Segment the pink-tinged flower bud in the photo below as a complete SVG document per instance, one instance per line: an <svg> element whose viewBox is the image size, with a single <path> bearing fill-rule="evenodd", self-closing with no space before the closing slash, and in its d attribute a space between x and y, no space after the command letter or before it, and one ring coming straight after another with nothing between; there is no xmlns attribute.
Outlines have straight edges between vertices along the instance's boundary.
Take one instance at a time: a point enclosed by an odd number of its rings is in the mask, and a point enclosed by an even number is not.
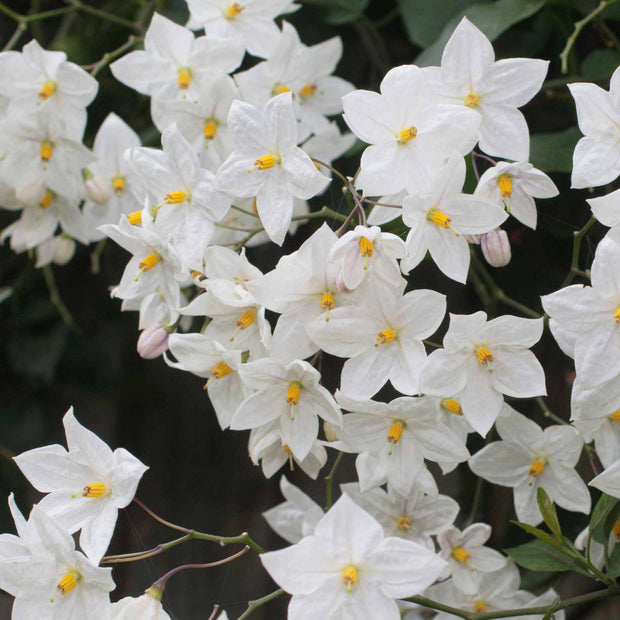
<svg viewBox="0 0 620 620"><path fill-rule="evenodd" d="M507 233L503 230L499 229L488 233L482 236L481 243L482 252L488 264L494 267L501 267L507 265L511 259L511 248Z"/></svg>
<svg viewBox="0 0 620 620"><path fill-rule="evenodd" d="M84 185L85 191L89 199L98 204L102 205L107 203L110 198L110 193L108 189L108 184L100 177L95 175L85 180Z"/></svg>
<svg viewBox="0 0 620 620"><path fill-rule="evenodd" d="M470 244L480 245L481 241L483 235L478 234L472 235L474 234L470 235L464 235L465 240Z"/></svg>
<svg viewBox="0 0 620 620"><path fill-rule="evenodd" d="M137 344L137 353L144 359L154 359L158 357L168 350L169 333L160 325L155 327L143 330L139 337Z"/></svg>
<svg viewBox="0 0 620 620"><path fill-rule="evenodd" d="M54 238L53 259L52 259L54 263L61 266L66 264L74 257L76 246L76 242L71 238L63 234Z"/></svg>

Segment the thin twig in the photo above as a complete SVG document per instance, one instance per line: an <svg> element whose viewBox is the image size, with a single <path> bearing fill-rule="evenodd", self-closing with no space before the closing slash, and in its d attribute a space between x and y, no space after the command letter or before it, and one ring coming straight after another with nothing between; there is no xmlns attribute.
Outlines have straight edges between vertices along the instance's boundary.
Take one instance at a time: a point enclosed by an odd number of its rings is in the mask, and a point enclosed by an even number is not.
<svg viewBox="0 0 620 620"><path fill-rule="evenodd" d="M254 600L248 602L248 607L244 613L240 616L239 616L238 620L244 620L259 607L272 600L279 597L285 593L283 589L279 589L261 598Z"/></svg>
<svg viewBox="0 0 620 620"><path fill-rule="evenodd" d="M141 33L142 29L142 25L138 23L127 20L112 13L107 12L84 3L80 0L64 0L66 4L68 4L80 11L91 14L101 19L120 25L137 32Z"/></svg>
<svg viewBox="0 0 620 620"><path fill-rule="evenodd" d="M590 229L596 222L596 218L592 217L580 230L573 232L573 246L571 264L569 272L563 282L561 288L565 287L572 283L572 282L577 275L585 275L587 278L587 272L582 272L579 268L579 260L581 243L584 237Z"/></svg>
<svg viewBox="0 0 620 620"><path fill-rule="evenodd" d="M130 35L125 43L113 51L105 53L100 60L93 64L83 68L89 68L91 73L92 77L96 77L102 69L109 65L114 60L119 57L134 46L138 42L142 41L142 38L134 35Z"/></svg>
<svg viewBox="0 0 620 620"><path fill-rule="evenodd" d="M26 24L22 22L18 22L17 28L14 33L4 47L2 51L8 51L13 49L17 43L23 33L27 29Z"/></svg>
<svg viewBox="0 0 620 620"><path fill-rule="evenodd" d="M42 268L43 273L50 297L50 300L67 326L72 326L74 322L72 315L63 302L59 292L51 266L48 264Z"/></svg>
<svg viewBox="0 0 620 620"><path fill-rule="evenodd" d="M326 510L329 510L333 504L333 481L339 467L343 458L344 454L343 452L339 452L330 472L324 479L326 491Z"/></svg>

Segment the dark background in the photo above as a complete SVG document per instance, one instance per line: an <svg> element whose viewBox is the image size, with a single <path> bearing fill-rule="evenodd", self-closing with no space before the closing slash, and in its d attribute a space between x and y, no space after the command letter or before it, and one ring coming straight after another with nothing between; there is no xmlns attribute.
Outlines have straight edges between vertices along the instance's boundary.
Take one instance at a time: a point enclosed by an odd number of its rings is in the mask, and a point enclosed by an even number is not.
<svg viewBox="0 0 620 620"><path fill-rule="evenodd" d="M282 540L269 531L260 513L281 501L277 475L267 481L247 456L247 433L221 432L199 378L167 368L162 360L144 361L136 354L137 313L120 313L120 301L109 299L109 287L119 281L128 256L111 242L104 250L99 274L91 274L90 248L81 247L69 265L54 268L59 290L76 323L67 328L51 303L43 276L26 254L16 255L6 245L0 248L0 287L12 287L12 295L0 304L1 347L0 464L0 497L12 491L25 514L38 498L9 457L37 446L65 442L60 418L72 404L78 420L114 447L123 446L150 466L138 490L138 497L165 519L209 533L233 536L247 530L266 550L285 546ZM597 4L592 1L498 0L494 2L400 0L312 0L286 19L296 26L303 42L310 45L339 34L344 42L344 54L337 73L360 88L377 89L382 76L392 66L413 62L423 49L430 47L465 11L493 40L497 58L520 56L550 59L548 79L539 95L523 108L533 136L531 162L553 176L561 197L538 202L539 227L535 234L511 218L505 226L511 237L513 258L508 267L490 271L504 292L542 313L538 296L558 289L569 269L573 235L591 216L584 199L616 188L599 188L595 194L569 189L572 151L579 136L573 102L565 85L567 81L595 81L607 89L609 76L620 62L618 6L610 8L584 30L569 58L569 76L561 76L558 57L574 24ZM235 619L246 608L247 600L262 597L276 588L253 553L223 568L184 572L170 580L164 599L171 617L207 619L217 602ZM88 66L125 42L131 30L78 10L62 17L32 23L20 39L17 50L34 35L45 48L65 50L71 61ZM161 575L181 563L214 561L239 549L195 540L150 560L114 568L115 598L139 594ZM145 145L158 145L159 135L150 123L148 99L117 83L105 67L99 75L100 91L90 108L85 143L90 146L97 127L112 110L139 132ZM154 522L134 504L120 514L110 554L144 550L176 537L174 532ZM448 294L448 310L463 314L485 308L490 316L515 312L504 306L490 303L486 309L471 286L464 287L447 279L428 261L415 270L409 287L432 288ZM547 331L535 350L546 371L550 408L567 420L573 365L560 351ZM494 525L493 545L504 549L526 541L528 537L507 522L514 517L511 490L485 484L479 519ZM91 4L130 20L148 24L153 8L182 24L188 18L184 1L111 0ZM565 598L597 588L576 575L533 574L522 571L525 588L554 586ZM459 524L467 520L476 481L465 464L438 482L462 507ZM299 471L283 472L324 505L325 496L323 480L333 460L333 455L316 483ZM8 1L3 4L23 14L68 6L60 1ZM272 244L247 251L249 258L264 270L272 269L280 255ZM617 618L618 608L609 603L568 612L571 618ZM580 269L589 268L595 245L606 230L597 223L582 246ZM566 536L573 537L587 524L586 516L559 510ZM337 182L311 204L346 210ZM330 389L338 386L341 361L325 358L323 365L324 382ZM253 619L285 617L285 598L255 611ZM533 400L512 404L544 425L548 424ZM18 24L0 12L0 42L8 41ZM354 481L353 457L346 457L336 482ZM353 174L359 162L360 150L337 164L344 173ZM315 226L304 226L283 248L292 252ZM0 503L0 531L14 532L7 506ZM11 598L0 593L0 617L8 617ZM586 482L594 475L584 457L581 470ZM469 447L473 454L483 443L473 435ZM0 226L9 225L14 215L2 212ZM470 169L469 191L476 185ZM246 57L244 69L256 61ZM447 322L433 340L440 340Z"/></svg>

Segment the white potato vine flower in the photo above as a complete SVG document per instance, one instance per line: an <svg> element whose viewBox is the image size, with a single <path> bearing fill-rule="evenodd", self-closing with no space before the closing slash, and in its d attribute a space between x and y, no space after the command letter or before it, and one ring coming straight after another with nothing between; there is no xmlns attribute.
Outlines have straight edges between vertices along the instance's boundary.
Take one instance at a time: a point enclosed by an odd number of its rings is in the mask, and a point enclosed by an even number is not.
<svg viewBox="0 0 620 620"><path fill-rule="evenodd" d="M14 458L17 465L37 490L47 494L37 507L62 525L70 533L81 529L80 546L93 563L97 564L105 552L113 535L119 509L125 507L132 501L141 478L148 467L123 448L118 448L113 452L100 438L77 422L71 407L63 419L69 451L59 445L40 447L23 453Z"/></svg>
<svg viewBox="0 0 620 620"><path fill-rule="evenodd" d="M424 547L408 540L391 537L385 538L381 525L344 494L317 524L313 535L303 539L296 545L277 551L261 554L260 559L274 580L286 591L293 595L288 608L288 619L295 620L306 618L333 618L346 617L367 618L371 609L374 617L384 620L399 620L400 613L394 599L407 597L420 593L435 580L446 565L445 561Z"/></svg>

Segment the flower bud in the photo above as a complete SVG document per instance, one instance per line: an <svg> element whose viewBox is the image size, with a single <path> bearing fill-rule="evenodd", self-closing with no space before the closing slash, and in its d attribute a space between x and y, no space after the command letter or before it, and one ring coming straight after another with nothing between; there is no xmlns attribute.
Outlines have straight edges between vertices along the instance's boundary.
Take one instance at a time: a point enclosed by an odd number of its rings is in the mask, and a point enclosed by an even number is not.
<svg viewBox="0 0 620 620"><path fill-rule="evenodd" d="M323 428L326 439L331 442L333 441L337 441L339 438L334 430L334 426L331 422L325 421L323 423Z"/></svg>
<svg viewBox="0 0 620 620"><path fill-rule="evenodd" d="M484 234L481 240L481 246L482 252L488 264L494 267L501 267L507 265L511 259L511 248L507 233L503 230L500 229Z"/></svg>
<svg viewBox="0 0 620 620"><path fill-rule="evenodd" d="M477 234L473 234L471 235L464 235L465 240L470 244L479 245L480 245L481 241L483 235Z"/></svg>
<svg viewBox="0 0 620 620"><path fill-rule="evenodd" d="M158 357L168 350L168 344L169 334L163 326L159 325L158 326L143 330L139 337L137 344L137 351L143 359L154 359Z"/></svg>
<svg viewBox="0 0 620 620"><path fill-rule="evenodd" d="M62 234L55 237L53 241L54 242L53 255L53 262L58 265L65 265L71 260L75 253L76 243L71 237Z"/></svg>
<svg viewBox="0 0 620 620"><path fill-rule="evenodd" d="M90 177L84 181L84 185L85 191L89 199L96 203L101 205L105 204L109 201L110 195L106 182L100 177L95 175Z"/></svg>

